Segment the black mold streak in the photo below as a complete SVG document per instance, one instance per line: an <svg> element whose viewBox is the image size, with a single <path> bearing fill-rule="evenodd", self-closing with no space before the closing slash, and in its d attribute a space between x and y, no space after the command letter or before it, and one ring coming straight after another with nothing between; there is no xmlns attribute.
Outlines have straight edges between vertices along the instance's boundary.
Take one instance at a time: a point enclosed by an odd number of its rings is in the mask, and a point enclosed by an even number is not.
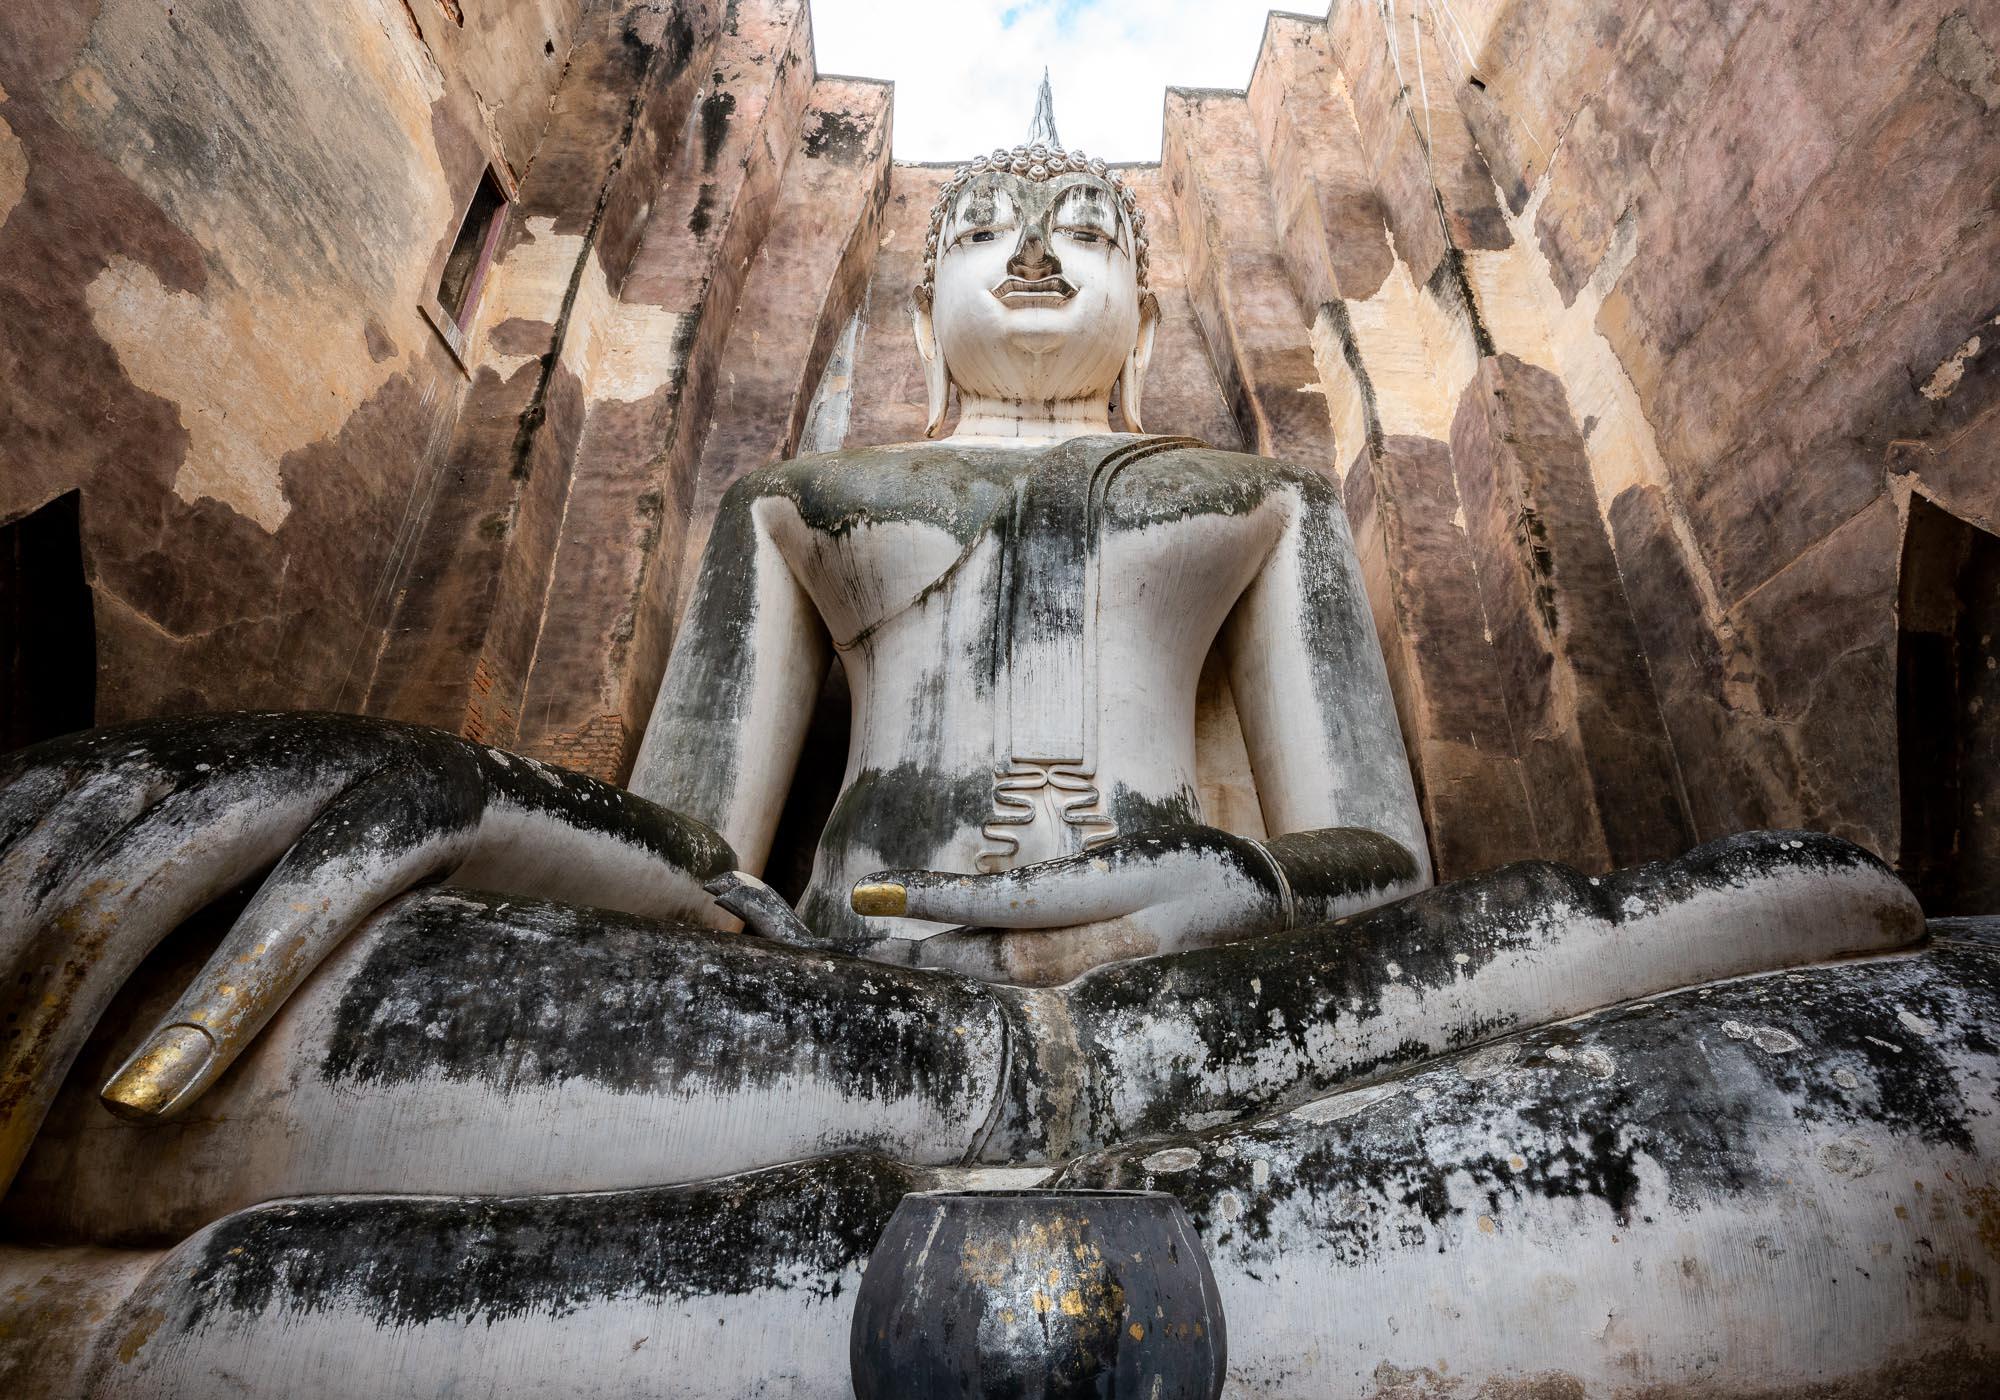
<svg viewBox="0 0 2000 1400"><path fill-rule="evenodd" d="M827 1301L843 1292L842 1276L861 1265L901 1196L928 1185L927 1174L867 1156L847 1155L780 1167L700 1186L529 1198L323 1198L270 1205L230 1217L212 1229L174 1299L177 1330L192 1331L279 1305L305 1315L357 1309L387 1328L450 1320L490 1324L528 1315L562 1317L607 1300L636 1297L660 1301L740 1296L762 1289L780 1289Z"/></svg>
<svg viewBox="0 0 2000 1400"><path fill-rule="evenodd" d="M822 111L805 133L803 141L804 154L811 159L829 159L839 164L852 164L864 154L870 129L846 112Z"/></svg>
<svg viewBox="0 0 2000 1400"><path fill-rule="evenodd" d="M1320 310L1328 316L1339 342L1345 362L1357 382L1362 401L1368 450L1378 457L1383 450L1384 440L1377 395L1354 333L1351 318L1344 301L1334 300L1322 304Z"/></svg>
<svg viewBox="0 0 2000 1400"><path fill-rule="evenodd" d="M1664 1172L1668 1206L1691 1212L1710 1202L1799 1189L1766 1146L1798 1120L1969 1152L1968 1114L1954 1059L1994 1054L1981 1029L2000 1004L2000 960L1981 947L1945 945L1918 957L1825 965L1682 991L1520 1037L1518 1058L1491 1077L1468 1079L1449 1066L1411 1070L1391 1099L1330 1120L1269 1117L1252 1125L1119 1147L1073 1163L1059 1179L1066 1186L1166 1185L1180 1196L1213 1248L1240 1267L1279 1268L1276 1241L1313 1241L1345 1266L1393 1249L1443 1249L1439 1227L1465 1211L1451 1203L1451 1184L1471 1182L1482 1209L1505 1226L1509 1204L1532 1198L1601 1201L1611 1220L1629 1224L1642 1207L1640 1162ZM1199 1163L1153 1182L1139 1159L1170 1143L1186 1143L1202 1151ZM1729 1019L1789 1029L1802 1048L1777 1054L1722 1029ZM1914 1035L1896 1020L1897 1007L1918 1008L1943 1029L1936 1041ZM1858 1090L1837 1090L1832 1075L1846 1061L1860 1066ZM1594 1072L1583 1054L1595 1050L1608 1056L1606 1073ZM1265 1183L1249 1181L1251 1162L1267 1163ZM1513 1146L1504 1157L1484 1145L1493 1141ZM1296 1252L1288 1267L1310 1267Z"/></svg>
<svg viewBox="0 0 2000 1400"><path fill-rule="evenodd" d="M1479 354L1483 357L1491 357L1497 353L1496 347L1479 311L1476 299L1465 270L1464 254L1458 247L1449 245L1425 282L1425 289L1445 308L1461 316L1469 327Z"/></svg>
<svg viewBox="0 0 2000 1400"><path fill-rule="evenodd" d="M700 110L702 137L703 169L713 173L736 106L736 99L732 93L722 90L723 75L718 72L712 77L716 87L702 102Z"/></svg>
<svg viewBox="0 0 2000 1400"><path fill-rule="evenodd" d="M627 1093L726 1092L805 1078L865 1101L917 1097L945 1112L988 1101L993 1086L958 1027L997 1029L997 1008L974 984L816 952L777 949L754 938L536 901L439 894L407 899L379 928L369 955L344 990L319 1073L329 1084L358 1086L407 1082L432 1076L524 1089L581 1079Z"/></svg>

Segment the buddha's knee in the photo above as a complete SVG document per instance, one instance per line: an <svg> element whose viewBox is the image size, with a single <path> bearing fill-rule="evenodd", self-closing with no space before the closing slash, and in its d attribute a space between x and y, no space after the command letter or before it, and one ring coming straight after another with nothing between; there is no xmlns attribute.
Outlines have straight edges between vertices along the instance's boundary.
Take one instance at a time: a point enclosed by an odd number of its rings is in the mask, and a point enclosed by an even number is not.
<svg viewBox="0 0 2000 1400"><path fill-rule="evenodd" d="M333 1197L278 1202L229 1217L203 1230L158 1263L93 1338L84 1392L101 1399L233 1393L307 1400L434 1396L445 1392L504 1397L668 1394L734 1400L758 1377L802 1400L848 1396L847 1329L862 1265L902 1195L934 1184L927 1175L870 1155L823 1158L695 1186L527 1198Z"/></svg>
<svg viewBox="0 0 2000 1400"><path fill-rule="evenodd" d="M1151 1140L1072 1163L1060 1186L1169 1189L1182 1200L1202 1237L1229 1309L1231 1375L1246 1390L1292 1395L1374 1393L1378 1365L1410 1375L1448 1356L1451 1378L1470 1393L1558 1374L1566 1394L1691 1383L1719 1397L1777 1393L1785 1377L1811 1374L1835 1394L1987 1394L2000 1339L1989 1296L2000 1275L2000 1242L1989 1227L2000 1140L1990 1101L2000 1058L1988 1031L2000 1012L2000 952L1943 940L1910 955L1831 963L1682 991L1497 1040L1395 1076L1227 1128ZM1742 1336L1753 1318L1755 1345L1715 1347Z"/></svg>
<svg viewBox="0 0 2000 1400"><path fill-rule="evenodd" d="M24 1237L101 1242L173 1242L229 1212L288 1195L419 1191L500 1194L615 1189L693 1181L835 1150L868 1148L916 1162L957 1162L978 1139L999 1091L1007 1032L989 990L972 983L655 919L468 891L434 890L403 899L365 925L298 995L198 1111L175 1123L129 1123L107 1115L92 1093L98 1062L71 1080L3 1213L7 1226ZM123 1047L108 1040L94 1053L113 1064Z"/></svg>

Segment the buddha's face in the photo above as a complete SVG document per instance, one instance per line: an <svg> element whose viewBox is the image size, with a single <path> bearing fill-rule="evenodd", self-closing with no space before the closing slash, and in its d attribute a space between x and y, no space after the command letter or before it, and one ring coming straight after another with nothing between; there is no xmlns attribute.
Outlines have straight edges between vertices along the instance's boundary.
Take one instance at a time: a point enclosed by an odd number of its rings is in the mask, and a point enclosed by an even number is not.
<svg viewBox="0 0 2000 1400"><path fill-rule="evenodd" d="M1062 401L1108 392L1133 354L1141 327L1141 304L1132 234L1113 188L1092 174L1072 171L1042 182L1002 170L976 176L959 195L942 226L934 280L933 322L936 346L961 390L1000 399Z"/></svg>

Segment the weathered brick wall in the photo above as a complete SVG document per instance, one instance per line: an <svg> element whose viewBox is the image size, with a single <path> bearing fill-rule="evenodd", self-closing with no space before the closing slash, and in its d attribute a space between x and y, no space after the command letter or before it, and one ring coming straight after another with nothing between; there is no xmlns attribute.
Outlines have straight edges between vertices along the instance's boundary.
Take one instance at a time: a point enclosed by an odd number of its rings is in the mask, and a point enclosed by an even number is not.
<svg viewBox="0 0 2000 1400"><path fill-rule="evenodd" d="M568 76L556 95L542 149L524 184L471 344L473 382L450 439L448 484L415 526L411 568L397 589L389 632L364 702L371 712L483 733L496 745L522 742L526 682L560 593L554 573L556 554L567 539L609 552L608 569L673 519L660 485L647 476L660 426L646 415L670 398L685 355L686 310L646 291L646 256L660 229L697 197L683 172L696 126L726 108L722 74L745 37L714 0L695 0L667 9L609 0L589 8ZM578 504L599 482L578 467L587 439L610 475L622 470L637 482L605 510ZM768 26L752 23L752 44L794 31L794 5ZM618 616L619 599L594 597L601 616ZM592 717L603 702L585 698Z"/></svg>
<svg viewBox="0 0 2000 1400"><path fill-rule="evenodd" d="M227 0L188 4L38 2L0 7L0 524L79 490L83 560L95 607L98 720L237 705L358 707L420 519L447 486L445 448L467 382L418 308L435 286L458 219L489 161L511 179L527 172L572 51L582 0L490 0L460 29L434 0L361 0L349 5L277 6Z"/></svg>
<svg viewBox="0 0 2000 1400"><path fill-rule="evenodd" d="M1810 825L1840 832L1893 857L1902 847L1897 698L1898 582L1911 492L1988 531L2000 509L1993 318L2000 305L2000 233L1993 196L2000 169L2000 8L1985 4L1680 6L1597 2L1460 6L1448 33L1429 35L1430 92L1448 91L1502 193L1519 256L1469 259L1494 339L1540 337L1586 437L1592 472L1697 836L1757 825ZM1377 15L1368 45L1389 47Z"/></svg>

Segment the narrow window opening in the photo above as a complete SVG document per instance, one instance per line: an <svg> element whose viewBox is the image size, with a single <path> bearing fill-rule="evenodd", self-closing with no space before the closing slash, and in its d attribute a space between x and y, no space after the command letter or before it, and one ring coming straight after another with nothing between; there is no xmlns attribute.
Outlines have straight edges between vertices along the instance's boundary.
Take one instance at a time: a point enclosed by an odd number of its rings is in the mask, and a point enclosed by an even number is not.
<svg viewBox="0 0 2000 1400"><path fill-rule="evenodd" d="M80 524L80 492L71 491L23 518L0 527L0 652L6 662L6 679L0 690L0 752L92 726L95 712L96 660L93 599L84 570Z"/></svg>
<svg viewBox="0 0 2000 1400"><path fill-rule="evenodd" d="M2000 538L1961 520L1919 496L1913 497L1900 576L1898 668L1898 733L1902 831L1899 871L1932 916L2000 913L2000 803Z"/></svg>
<svg viewBox="0 0 2000 1400"><path fill-rule="evenodd" d="M464 368L467 337L495 254L509 204L508 195L491 167L484 173L462 217L448 253L432 303L423 309Z"/></svg>
<svg viewBox="0 0 2000 1400"><path fill-rule="evenodd" d="M462 329L467 325L484 277L501 214L508 201L489 173L483 176L458 230L437 290L438 301L452 321Z"/></svg>

